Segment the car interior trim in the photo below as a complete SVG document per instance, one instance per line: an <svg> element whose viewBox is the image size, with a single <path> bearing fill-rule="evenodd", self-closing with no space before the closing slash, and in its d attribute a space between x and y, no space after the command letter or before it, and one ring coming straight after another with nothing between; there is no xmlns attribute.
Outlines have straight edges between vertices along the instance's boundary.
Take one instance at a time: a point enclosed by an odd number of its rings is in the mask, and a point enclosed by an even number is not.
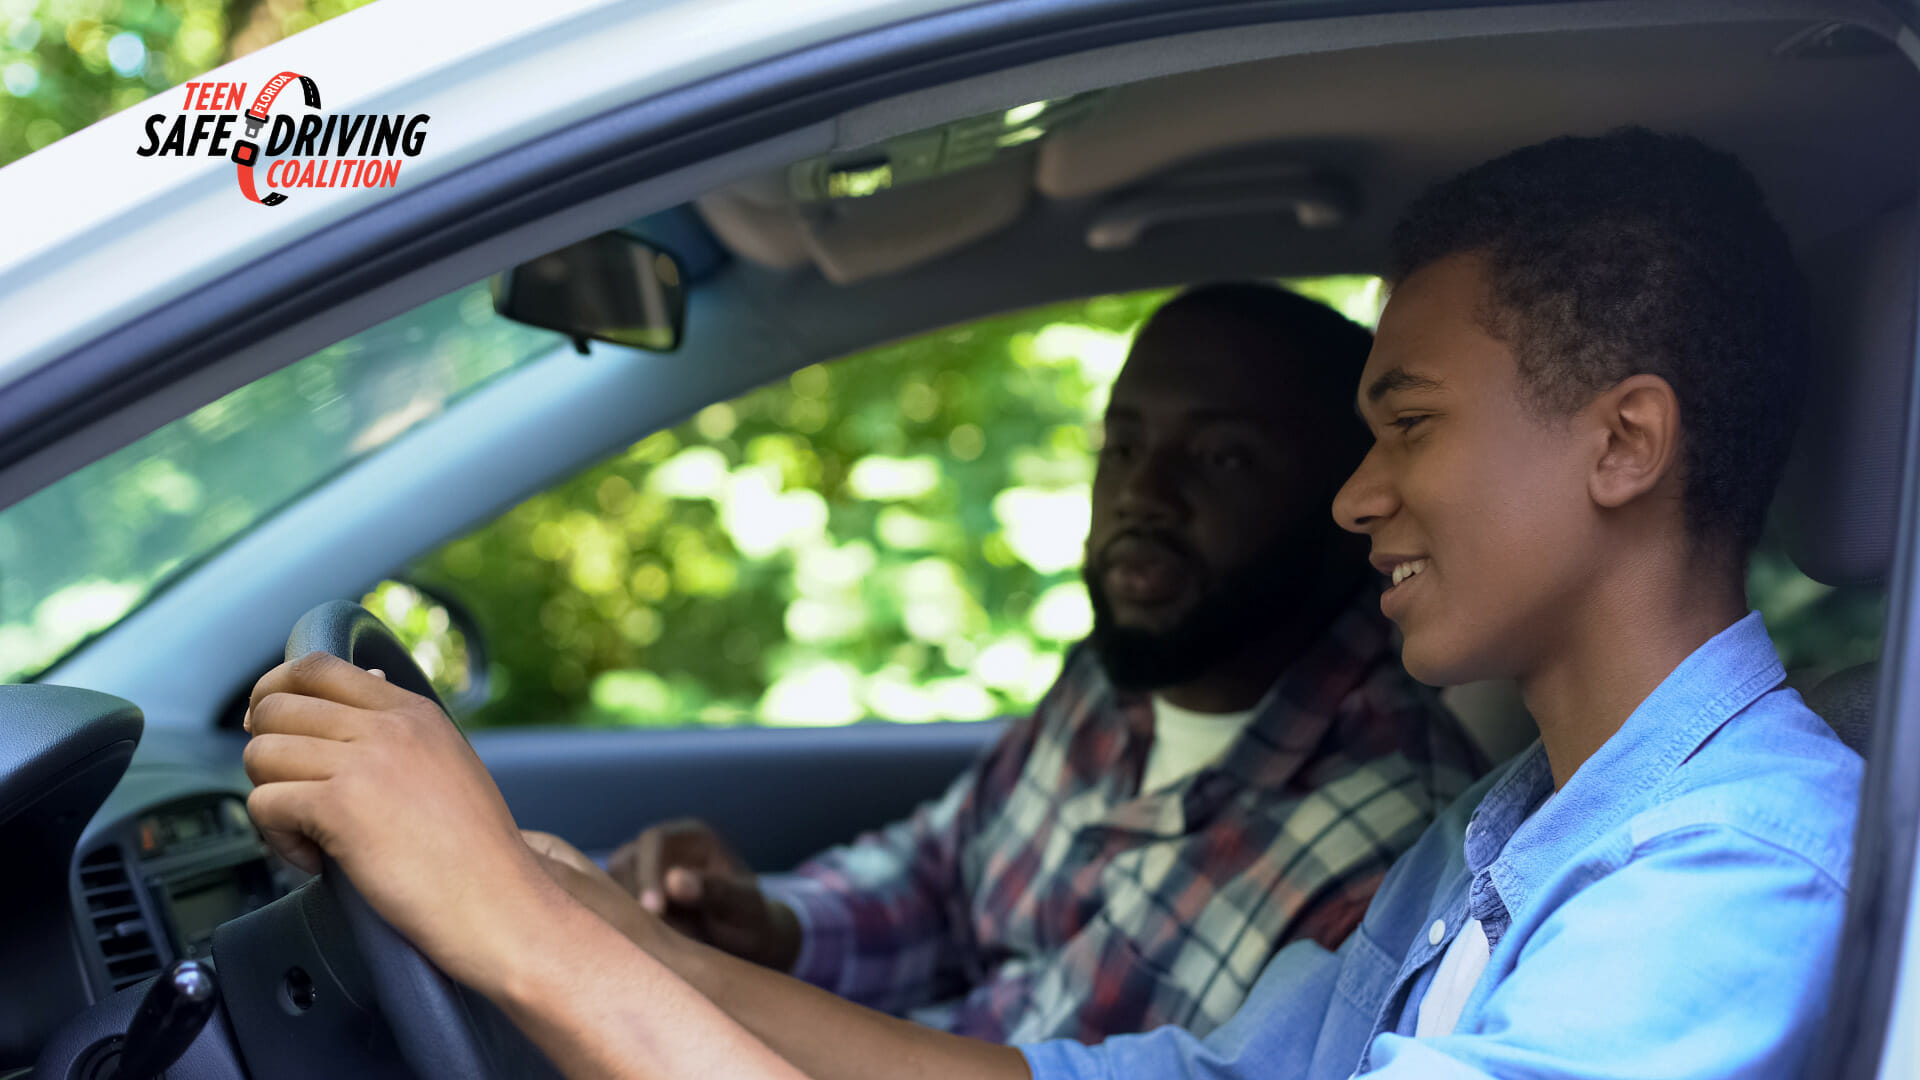
<svg viewBox="0 0 1920 1080"><path fill-rule="evenodd" d="M1879 1076L1896 992L1901 978L1908 908L1915 885L1916 843L1920 841L1920 779L1911 764L1920 760L1920 605L1915 594L1920 538L1920 470L1911 466L1920 456L1920 379L1911 379L1907 390L1903 462L1898 524L1870 754L1866 758L1845 927L1837 953L1826 1027L1809 1067L1820 1075L1862 1080ZM1912 337L1908 358L1920 358L1920 337ZM1920 311L1920 288L1910 298Z"/></svg>

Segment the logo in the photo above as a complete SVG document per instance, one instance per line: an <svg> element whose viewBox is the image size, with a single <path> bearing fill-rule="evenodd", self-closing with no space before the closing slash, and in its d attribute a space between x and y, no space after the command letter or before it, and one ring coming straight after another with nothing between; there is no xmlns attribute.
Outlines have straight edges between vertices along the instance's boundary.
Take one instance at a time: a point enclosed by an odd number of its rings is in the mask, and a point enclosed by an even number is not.
<svg viewBox="0 0 1920 1080"><path fill-rule="evenodd" d="M247 104L247 83L193 82L184 83L185 99L179 112L150 114L145 124L146 144L135 151L141 157L227 157L235 163L238 189L249 201L275 207L290 200L289 190L309 188L374 188L398 186L403 164L423 152L430 117L426 114L323 114L319 85L307 75L287 71L274 75ZM296 84L305 110L297 116L287 108L273 112L283 93Z"/></svg>

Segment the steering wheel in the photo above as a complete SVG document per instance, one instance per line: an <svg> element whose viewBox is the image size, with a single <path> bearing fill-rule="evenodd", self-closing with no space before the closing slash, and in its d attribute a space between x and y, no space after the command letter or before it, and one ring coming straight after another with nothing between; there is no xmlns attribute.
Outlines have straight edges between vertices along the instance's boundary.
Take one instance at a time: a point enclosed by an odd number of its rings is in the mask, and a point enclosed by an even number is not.
<svg viewBox="0 0 1920 1080"><path fill-rule="evenodd" d="M332 858L324 858L320 875L318 903L333 905L355 943L380 1013L385 1017L401 1057L416 1075L488 1078L559 1075L551 1064L490 1002L449 979L377 913ZM356 603L335 600L312 609L293 626L284 655L290 661L318 650L366 669L381 669L388 681L432 700L453 723L446 706L403 644L380 620Z"/></svg>

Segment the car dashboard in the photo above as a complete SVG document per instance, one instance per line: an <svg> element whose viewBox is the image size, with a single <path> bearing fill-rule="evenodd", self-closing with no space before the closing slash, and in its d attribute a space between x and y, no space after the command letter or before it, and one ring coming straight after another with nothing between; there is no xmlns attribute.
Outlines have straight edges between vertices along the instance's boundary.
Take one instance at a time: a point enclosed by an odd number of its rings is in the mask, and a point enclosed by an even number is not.
<svg viewBox="0 0 1920 1080"><path fill-rule="evenodd" d="M290 889L285 864L270 855L247 814L242 793L199 793L163 803L113 823L76 854L73 876L76 923L93 942L95 988L116 991L149 978L176 959L208 959L215 927L270 902Z"/></svg>
<svg viewBox="0 0 1920 1080"><path fill-rule="evenodd" d="M0 828L0 906L7 918L4 953L11 976L0 985L0 1079L23 1075L16 1071L33 1063L53 1032L119 994L149 981L175 961L209 959L215 928L284 896L308 877L271 853L247 814L245 801L250 788L239 762L244 739L238 733L149 726L137 737L139 746L83 826L78 819L93 807L77 802L57 810L68 829ZM60 852L38 849L31 837L63 831L71 846ZM17 809L0 805L0 818ZM53 782L40 790L72 786Z"/></svg>
<svg viewBox="0 0 1920 1080"><path fill-rule="evenodd" d="M148 979L175 960L208 958L213 928L279 898L307 877L271 853L247 814L245 801L251 788L239 765L244 736L227 732L198 732L149 726L126 773L84 831L73 853L70 880L73 915L95 998Z"/></svg>

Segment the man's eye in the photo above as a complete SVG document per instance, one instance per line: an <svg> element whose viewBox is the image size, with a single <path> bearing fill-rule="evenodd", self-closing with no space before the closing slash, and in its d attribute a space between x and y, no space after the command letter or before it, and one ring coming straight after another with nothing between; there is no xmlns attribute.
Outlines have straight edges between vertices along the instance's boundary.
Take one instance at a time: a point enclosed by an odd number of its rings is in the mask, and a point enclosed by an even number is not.
<svg viewBox="0 0 1920 1080"><path fill-rule="evenodd" d="M1392 426L1408 433L1422 422L1430 418L1431 414L1410 414L1397 417L1392 421Z"/></svg>
<svg viewBox="0 0 1920 1080"><path fill-rule="evenodd" d="M1202 454L1202 460L1209 466L1216 469L1231 470L1244 469L1252 463L1249 455L1237 450L1219 450Z"/></svg>

